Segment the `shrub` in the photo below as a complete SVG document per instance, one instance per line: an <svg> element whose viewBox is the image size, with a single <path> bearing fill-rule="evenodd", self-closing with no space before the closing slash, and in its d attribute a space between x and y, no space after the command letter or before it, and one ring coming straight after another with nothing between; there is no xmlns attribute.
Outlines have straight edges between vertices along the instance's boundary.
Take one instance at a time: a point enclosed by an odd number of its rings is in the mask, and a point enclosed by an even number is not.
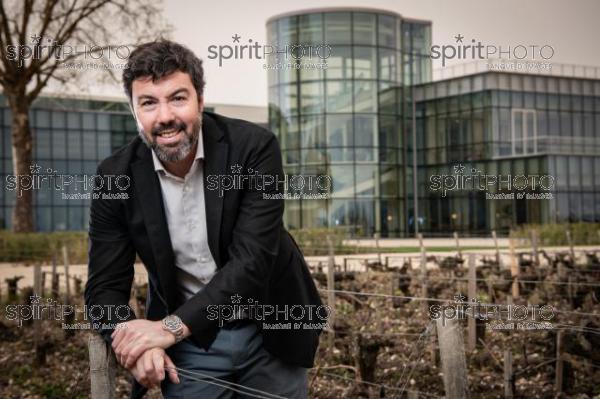
<svg viewBox="0 0 600 399"><path fill-rule="evenodd" d="M331 237L335 254L342 251L343 245L343 240L348 237L348 232L346 228L307 228L305 229L300 229L290 230L290 233L294 238L300 247L305 256L324 255L328 255L328 245L327 236Z"/></svg>
<svg viewBox="0 0 600 399"><path fill-rule="evenodd" d="M568 243L566 231L571 231L572 240L574 245L600 245L600 223L581 223L575 223L547 224L541 225L525 225L512 229L509 237L521 240L530 240L532 230L538 233L538 245L549 246L561 246L568 245Z"/></svg>
<svg viewBox="0 0 600 399"><path fill-rule="evenodd" d="M16 233L0 230L0 262L48 262L52 260L53 254L57 253L57 262L62 263L62 246L66 245L68 249L69 259L70 263L87 263L87 232L52 232Z"/></svg>

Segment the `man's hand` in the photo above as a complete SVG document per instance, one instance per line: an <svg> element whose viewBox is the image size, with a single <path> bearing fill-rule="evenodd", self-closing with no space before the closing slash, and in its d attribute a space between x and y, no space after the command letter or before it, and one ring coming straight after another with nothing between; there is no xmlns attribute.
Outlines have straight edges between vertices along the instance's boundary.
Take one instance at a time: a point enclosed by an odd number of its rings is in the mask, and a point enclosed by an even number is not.
<svg viewBox="0 0 600 399"><path fill-rule="evenodd" d="M138 382L149 389L160 385L161 381L165 379L165 367L171 381L176 384L180 383L175 366L170 357L166 354L164 349L160 348L153 348L146 351L139 357L135 363L129 370Z"/></svg>
<svg viewBox="0 0 600 399"><path fill-rule="evenodd" d="M129 369L135 365L138 358L146 351L153 348L160 348L165 349L174 344L176 340L174 335L162 328L162 321L152 321L141 319L137 319L119 324L111 336L113 337L112 347L115 353L117 359L122 366Z"/></svg>

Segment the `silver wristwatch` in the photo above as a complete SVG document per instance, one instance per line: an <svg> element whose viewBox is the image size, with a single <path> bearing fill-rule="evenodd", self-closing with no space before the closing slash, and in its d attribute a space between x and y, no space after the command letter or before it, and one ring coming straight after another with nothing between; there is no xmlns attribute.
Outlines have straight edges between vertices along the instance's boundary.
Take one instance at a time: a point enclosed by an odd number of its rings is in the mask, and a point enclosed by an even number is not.
<svg viewBox="0 0 600 399"><path fill-rule="evenodd" d="M168 331L174 335L177 343L181 341L184 337L183 326L183 322L178 316L174 315L169 315L162 320L163 328L164 330Z"/></svg>

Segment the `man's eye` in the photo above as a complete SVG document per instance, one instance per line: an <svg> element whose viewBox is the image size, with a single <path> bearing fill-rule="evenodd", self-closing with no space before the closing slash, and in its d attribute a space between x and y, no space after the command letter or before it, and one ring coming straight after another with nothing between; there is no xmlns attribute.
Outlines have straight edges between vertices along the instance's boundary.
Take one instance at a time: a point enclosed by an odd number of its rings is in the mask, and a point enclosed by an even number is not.
<svg viewBox="0 0 600 399"><path fill-rule="evenodd" d="M182 96L176 96L175 98L174 96L174 101L184 101L186 98Z"/></svg>
<svg viewBox="0 0 600 399"><path fill-rule="evenodd" d="M140 104L143 106L148 106L154 103L151 101L144 101Z"/></svg>

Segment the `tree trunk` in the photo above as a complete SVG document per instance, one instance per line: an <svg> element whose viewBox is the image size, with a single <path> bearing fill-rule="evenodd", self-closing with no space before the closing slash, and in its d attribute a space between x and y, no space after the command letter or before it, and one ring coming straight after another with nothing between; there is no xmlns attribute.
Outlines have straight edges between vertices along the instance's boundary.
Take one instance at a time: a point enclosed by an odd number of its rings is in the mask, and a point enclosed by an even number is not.
<svg viewBox="0 0 600 399"><path fill-rule="evenodd" d="M13 174L17 176L16 185L16 200L12 215L12 228L13 232L30 232L34 230L33 221L33 191L31 185L31 174L33 141L29 121L29 115L28 113L30 104L24 99L25 95L10 95L9 93L8 98L12 115L12 152Z"/></svg>

